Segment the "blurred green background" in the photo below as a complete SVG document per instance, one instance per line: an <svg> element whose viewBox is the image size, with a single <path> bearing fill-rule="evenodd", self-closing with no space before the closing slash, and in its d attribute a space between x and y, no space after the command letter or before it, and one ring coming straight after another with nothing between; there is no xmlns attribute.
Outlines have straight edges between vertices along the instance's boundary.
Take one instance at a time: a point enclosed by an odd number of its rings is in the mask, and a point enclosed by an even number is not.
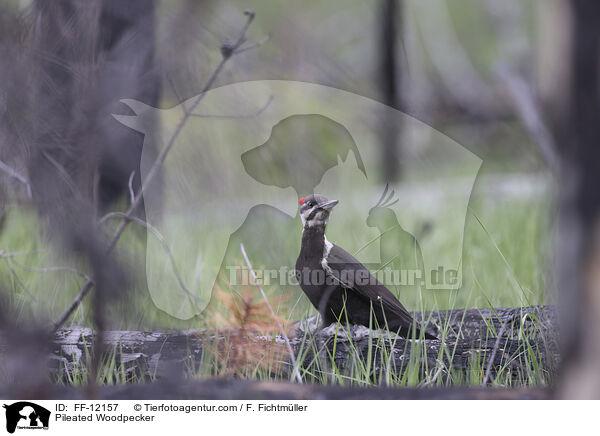
<svg viewBox="0 0 600 436"><path fill-rule="evenodd" d="M397 38L393 48L397 90L391 99L383 93L381 73L383 2L349 1L317 2L161 1L157 12L156 55L161 63L163 93L160 108L171 109L160 121L165 126L177 121L177 102L196 96L219 60L221 42L234 39L245 20L241 12L251 6L257 17L248 34L250 42L267 40L261 46L236 56L219 75L215 87L246 81L274 79L318 83L392 105L469 150L483 160L470 200L465 223L462 263L463 285L457 291L432 291L411 289L400 296L409 311L477 307L510 307L552 303L554 299L550 251L554 228L553 179L541 152L511 104L505 85L497 76L498 68L506 66L522 75L540 99L550 98L554 88L545 85L547 72L555 67L547 64L549 15L540 2L527 1L511 2L507 10L490 2L467 0L406 0L395 16ZM57 266L89 271L87 263L64 253L48 242L48 230L43 228L34 207L16 190L4 204L4 225L0 234L0 280L10 290L8 303L20 319L56 320L78 291L85 278ZM203 325L202 316L182 321L155 307L144 280L144 232L132 224L118 245L118 260L132 272L124 289L117 290L120 298L110 303L110 329L186 328ZM444 174L442 184L453 178L460 184L462 175L460 162L432 147L420 155L432 172L410 171L410 165L395 176L408 204L435 198L441 211L451 208L453 199L443 195L450 187L440 186L438 168L451 168L454 173ZM369 209L378 200L357 181L339 187L344 201L354 204L368 198L369 205L353 214L333 215L328 239L347 247L361 245L356 229L363 228ZM250 252L254 267L266 266L281 259L280 246L291 259L299 244L300 220L293 216L295 233L267 222L269 215L257 210L250 217L273 231L273 251ZM286 298L276 310L286 319L295 320L315 313L299 289L265 286L269 298L284 294ZM225 264L244 264L239 252L239 241L252 247L251 234L237 233L228 245ZM383 143L364 154L363 159L381 163L380 183L386 180L383 170L386 154L384 135L372 139ZM203 146L192 127L184 131L176 145L181 152ZM395 144L405 156L418 155L422 150L411 150L420 141L411 141L401 129L392 131L399 138ZM216 230L187 223L183 238L202 238ZM87 300L69 322L90 325L90 308ZM227 150L217 157L225 169L239 154ZM210 104L202 105L202 113L222 114L221 107ZM191 252L185 251L173 254L194 264L198 261ZM336 148L329 138L314 136L310 140L323 142L322 146ZM218 189L219 180L202 184L208 193ZM216 286L225 289L231 288L222 276ZM127 207L125 198L114 209ZM410 206L402 212L411 217Z"/></svg>

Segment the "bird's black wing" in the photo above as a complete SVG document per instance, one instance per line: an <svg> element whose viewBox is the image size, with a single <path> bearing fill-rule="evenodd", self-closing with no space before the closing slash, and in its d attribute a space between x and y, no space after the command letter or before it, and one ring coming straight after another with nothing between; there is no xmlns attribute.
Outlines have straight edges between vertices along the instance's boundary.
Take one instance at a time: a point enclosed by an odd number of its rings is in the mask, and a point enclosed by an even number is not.
<svg viewBox="0 0 600 436"><path fill-rule="evenodd" d="M401 324L408 328L412 325L413 319L407 310L393 294L381 283L377 280L363 264L346 251L337 245L333 245L327 257L327 266L333 274L336 280L339 280L343 287L353 291L361 297L370 300L374 306L381 304L385 313L393 316L401 322ZM349 278L350 270L352 276Z"/></svg>

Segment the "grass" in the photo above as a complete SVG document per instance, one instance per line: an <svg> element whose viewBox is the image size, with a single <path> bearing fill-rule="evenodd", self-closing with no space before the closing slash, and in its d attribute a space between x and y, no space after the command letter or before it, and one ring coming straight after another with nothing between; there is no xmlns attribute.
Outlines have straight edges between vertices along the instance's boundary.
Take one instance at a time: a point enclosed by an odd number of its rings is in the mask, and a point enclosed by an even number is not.
<svg viewBox="0 0 600 436"><path fill-rule="evenodd" d="M554 377L553 366L543 362L550 351L535 337L540 327L538 319L527 328L521 323L517 331L505 331L509 337L518 337L517 346L501 359L501 365L488 374L489 369L486 360L488 353L494 353L494 349L483 347L486 338L495 342L496 333L491 327L484 331L482 339L474 343L465 368L449 363L455 361L456 341L445 341L432 353L427 351L428 341L407 341L389 333L386 329L362 338L354 335L351 328L341 321L327 328L331 331L329 336L318 335L309 329L303 330L295 342L297 347L296 357L303 380L307 382L345 386L434 387L464 385L488 385L501 387L544 386L552 384ZM293 381L288 361L272 361L256 361L235 375L242 378ZM209 358L203 360L198 367L190 371L188 375L194 377L231 375L231 369L219 365L223 359L209 353ZM450 334L451 325L446 325L441 332L441 338L447 338ZM497 352L504 353L505 344L499 344ZM340 353L346 357L340 359Z"/></svg>
<svg viewBox="0 0 600 436"><path fill-rule="evenodd" d="M120 347L115 346L103 356L96 379L96 383L102 385L112 385L150 381L155 380L155 375L146 376L137 368L121 361L119 357L121 353ZM90 356L86 349L84 355L75 363L71 365L61 365L56 372L51 374L51 381L60 384L75 386L84 386L88 384L89 378L89 367L82 362L90 361Z"/></svg>
<svg viewBox="0 0 600 436"><path fill-rule="evenodd" d="M546 194L530 196L489 196L484 183L477 183L474 189L465 223L463 258L463 287L457 291L431 291L424 289L402 291L401 299L409 310L427 311L475 307L484 308L517 307L553 303L553 294L545 279L550 247L548 239L552 224L548 219L550 203ZM435 363L423 358L423 342L407 342L405 355L410 356L407 361L399 361L393 342L377 334L359 344L348 334L343 346L351 357L342 368L335 356L341 350L329 349L307 332L298 353L303 378L308 381L339 385L439 386L453 384L481 385L487 377L483 353L470 353L468 371L459 371L445 365L457 352L452 344L441 346ZM19 321L55 319L72 299L85 279L63 266L87 272L86 263L60 253L39 232L40 225L33 210L13 205L8 211L4 229L0 236L0 281L7 288L8 304ZM146 290L142 272L131 276L122 298L110 303L110 328L135 330L207 327L209 317L194 317L188 320L175 319L158 308ZM534 386L551 384L552 376L541 362L548 348L541 349L533 338L537 331L523 328L513 334L519 336L519 347L512 355L503 357L503 366L488 381L497 386ZM298 288L273 285L264 287L269 299L278 302L274 307L278 315L289 323L315 314ZM131 271L145 271L138 255L145 249L139 230L131 228L125 233L118 256ZM106 358L98 381L106 384L141 381L117 360L117 350L112 350ZM188 376L231 375L230 368L219 363L223 356L206 349L200 362L188 369ZM286 371L280 371L281 362L265 362L242 369L235 376L256 379L288 379ZM71 384L83 384L87 378L86 368L75 366L71 371L57 375L59 381ZM356 222L354 217L344 220L333 217L330 225L338 227L333 233L351 238ZM74 324L90 326L89 303L85 302L70 321ZM225 264L243 264L234 240L227 249ZM250 250L249 254L255 266L268 265L273 259ZM480 339L495 338L498 333L490 323ZM451 331L457 326L442 325L441 337L461 333ZM219 313L223 308L215 298L208 308ZM340 334L347 328L341 320L335 333ZM218 285L227 288L227 280L220 276ZM291 244L289 250L291 259L296 248ZM549 344L556 338L544 338ZM540 321L534 320L534 328Z"/></svg>

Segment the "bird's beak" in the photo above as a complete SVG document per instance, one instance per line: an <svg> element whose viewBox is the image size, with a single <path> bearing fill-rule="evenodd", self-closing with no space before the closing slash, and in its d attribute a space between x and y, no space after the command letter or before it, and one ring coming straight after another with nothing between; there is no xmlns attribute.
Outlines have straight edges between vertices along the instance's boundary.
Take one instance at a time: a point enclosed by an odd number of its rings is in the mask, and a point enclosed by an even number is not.
<svg viewBox="0 0 600 436"><path fill-rule="evenodd" d="M339 203L339 201L337 200L331 200L329 201L324 203L320 205L319 206L320 209L328 210L331 209Z"/></svg>

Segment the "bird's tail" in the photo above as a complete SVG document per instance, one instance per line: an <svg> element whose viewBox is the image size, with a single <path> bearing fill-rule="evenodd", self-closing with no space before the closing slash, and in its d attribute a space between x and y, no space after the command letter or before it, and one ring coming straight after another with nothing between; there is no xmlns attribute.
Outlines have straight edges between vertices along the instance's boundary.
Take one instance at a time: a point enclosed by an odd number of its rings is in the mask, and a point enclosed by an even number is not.
<svg viewBox="0 0 600 436"><path fill-rule="evenodd" d="M425 339L434 340L438 340L440 339L436 336L425 331L424 334Z"/></svg>

